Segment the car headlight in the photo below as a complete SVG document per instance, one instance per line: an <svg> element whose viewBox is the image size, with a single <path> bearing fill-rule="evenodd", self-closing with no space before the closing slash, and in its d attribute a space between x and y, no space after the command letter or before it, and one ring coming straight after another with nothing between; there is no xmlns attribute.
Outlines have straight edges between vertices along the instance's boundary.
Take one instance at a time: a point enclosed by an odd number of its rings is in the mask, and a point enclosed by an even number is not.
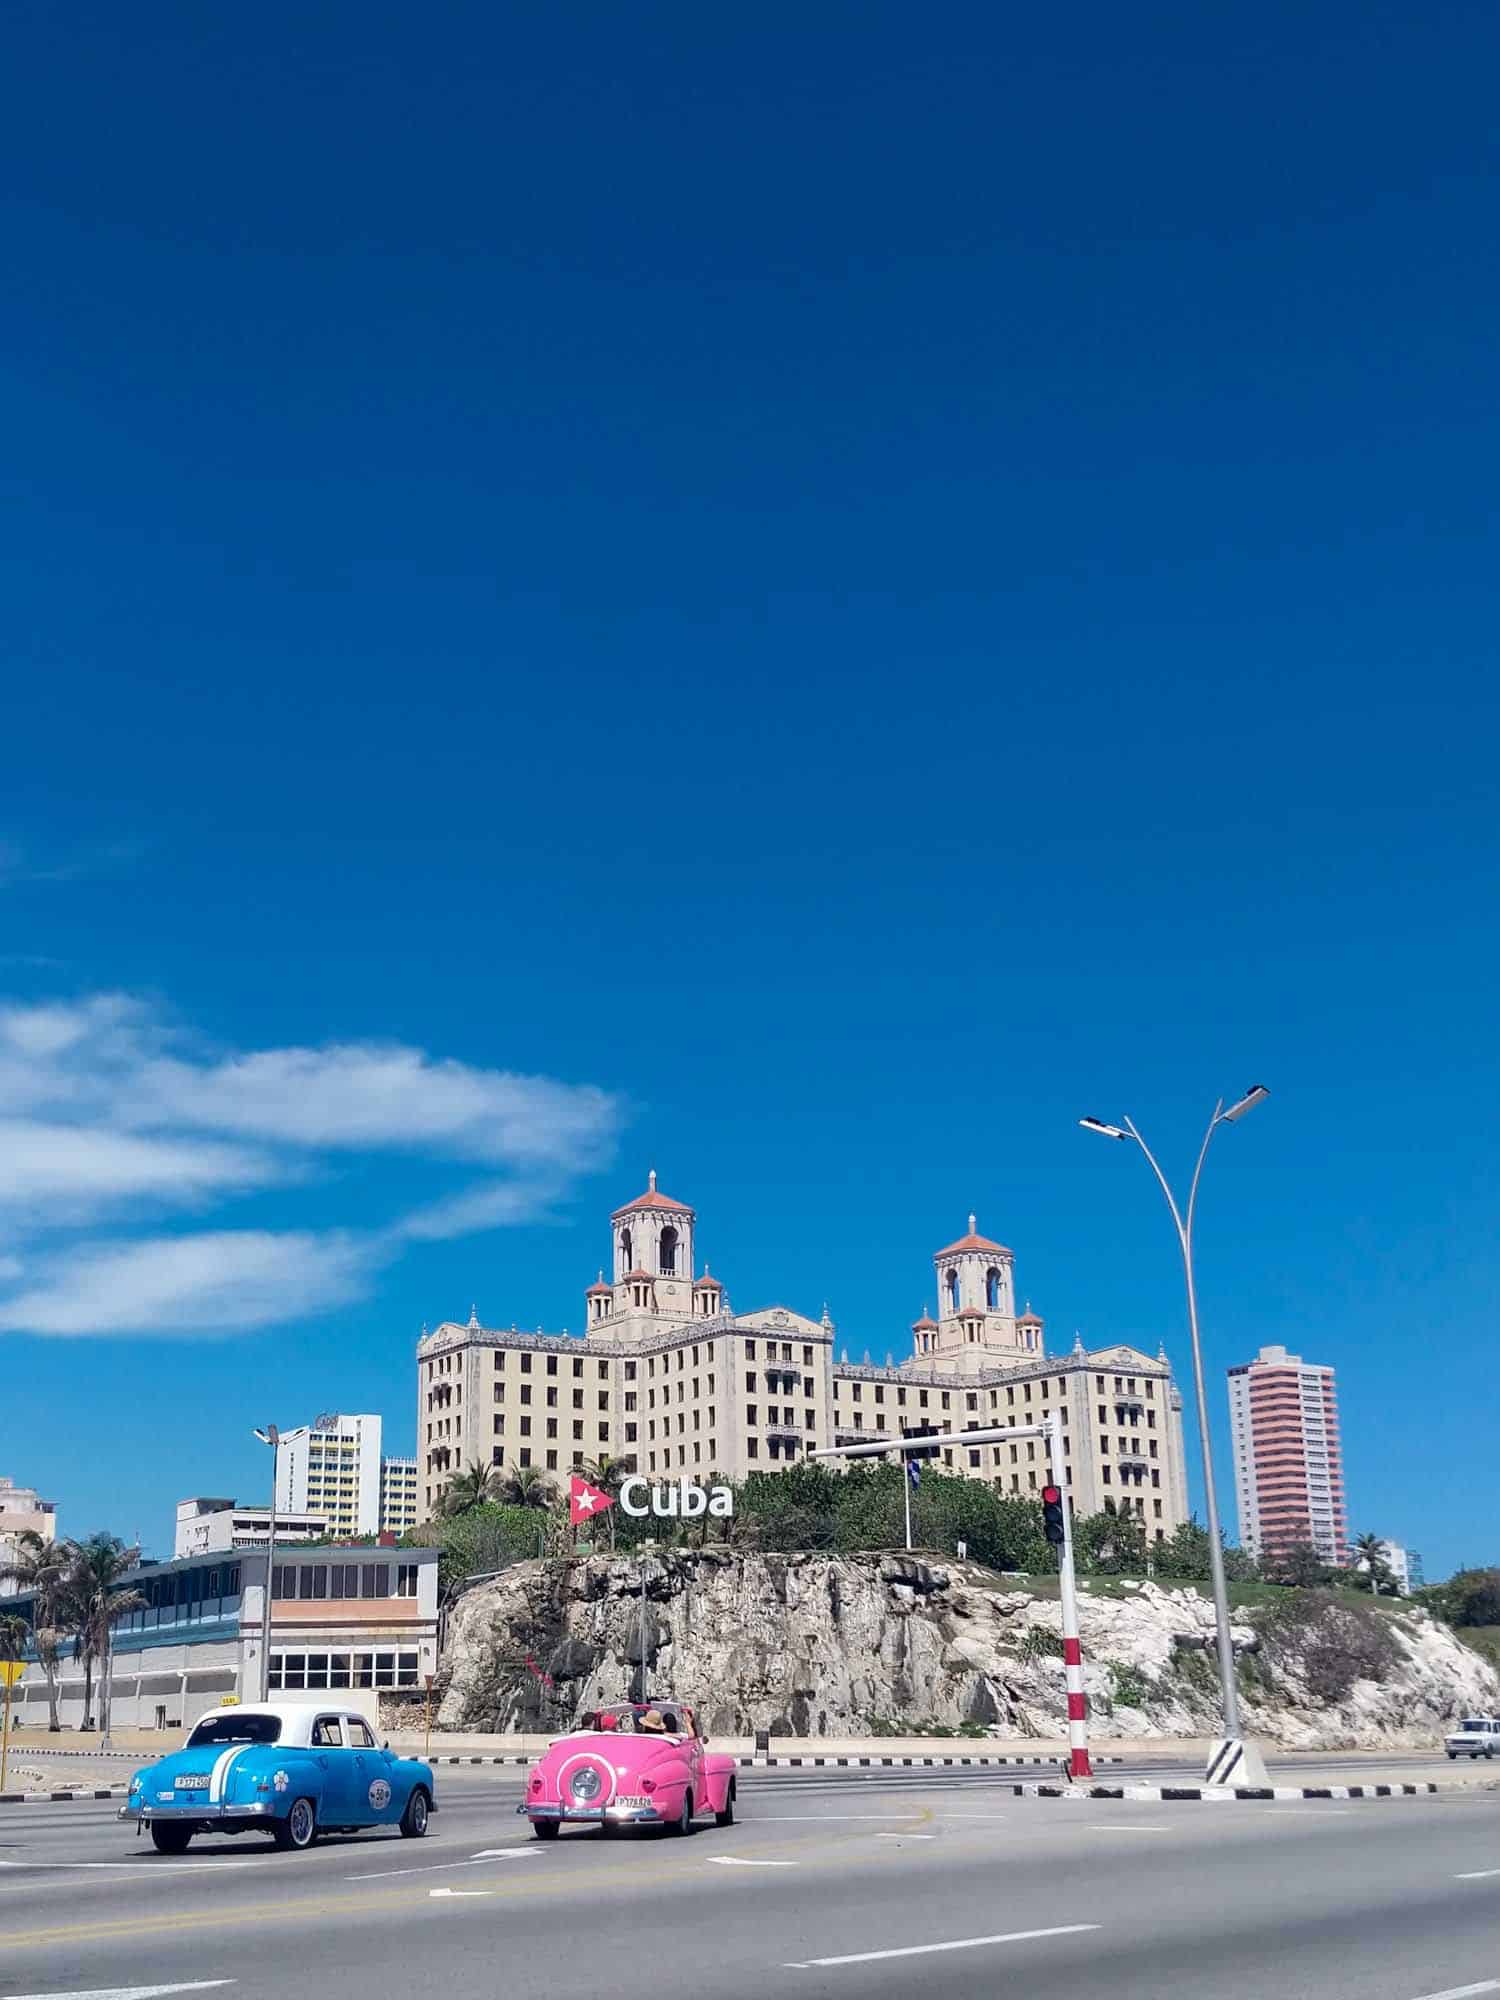
<svg viewBox="0 0 1500 2000"><path fill-rule="evenodd" d="M590 1802L597 1798L602 1788L602 1780L598 1771L591 1766L585 1765L575 1770L570 1780L570 1789L573 1797L582 1802Z"/></svg>

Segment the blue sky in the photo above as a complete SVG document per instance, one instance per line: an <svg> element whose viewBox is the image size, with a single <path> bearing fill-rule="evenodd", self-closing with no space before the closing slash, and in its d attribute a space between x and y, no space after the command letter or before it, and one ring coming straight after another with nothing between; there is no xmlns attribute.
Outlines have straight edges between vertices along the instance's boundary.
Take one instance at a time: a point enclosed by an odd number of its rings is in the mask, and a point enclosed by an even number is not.
<svg viewBox="0 0 1500 2000"><path fill-rule="evenodd" d="M830 1305L851 1355L897 1353L968 1210L1007 1244L1053 1342L1163 1339L1187 1384L1175 1243L1144 1163L1079 1132L1076 1116L1133 1114L1183 1172L1215 1095L1263 1079L1274 1099L1217 1146L1201 1212L1200 1282L1218 1418L1224 1366L1274 1339L1339 1368L1352 1521L1419 1547L1432 1570L1500 1556L1485 1393L1497 1309L1495 611L1494 13L1471 6L1078 9L1057 18L993 8L523 9L264 6L252 20L165 4L146 27L105 5L14 10L1 211L10 294L0 376L4 720L0 730L0 1468L57 1498L66 1532L108 1525L162 1550L179 1495L264 1486L250 1425L373 1407L410 1449L416 1330L449 1315L577 1329L613 1207L658 1168L737 1304Z"/></svg>

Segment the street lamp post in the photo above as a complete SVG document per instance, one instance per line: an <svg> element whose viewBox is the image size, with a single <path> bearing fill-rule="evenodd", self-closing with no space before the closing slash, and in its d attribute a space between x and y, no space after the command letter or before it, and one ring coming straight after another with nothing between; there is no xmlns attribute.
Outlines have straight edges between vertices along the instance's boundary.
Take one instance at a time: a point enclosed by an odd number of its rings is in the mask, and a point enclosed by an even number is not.
<svg viewBox="0 0 1500 2000"><path fill-rule="evenodd" d="M1210 1756L1208 1775L1212 1781L1264 1784L1264 1765L1258 1749L1243 1742L1213 1463L1207 1396L1201 1346L1193 1260L1192 1231L1200 1179L1211 1140L1220 1124L1236 1122L1270 1094L1264 1086L1255 1085L1226 1109L1222 1097L1215 1106L1196 1161L1185 1211L1181 1209L1160 1166L1130 1117L1119 1127L1091 1117L1079 1120L1082 1127L1118 1141L1133 1141L1145 1156L1165 1196L1178 1237L1184 1270L1203 1474L1225 1737Z"/></svg>
<svg viewBox="0 0 1500 2000"><path fill-rule="evenodd" d="M267 1555L263 1593L263 1608L259 1698L263 1704L269 1700L269 1672L276 1531L277 1485L279 1470L279 1430L274 1424L254 1431L255 1438L271 1447L273 1457L273 1466L268 1531Z"/></svg>

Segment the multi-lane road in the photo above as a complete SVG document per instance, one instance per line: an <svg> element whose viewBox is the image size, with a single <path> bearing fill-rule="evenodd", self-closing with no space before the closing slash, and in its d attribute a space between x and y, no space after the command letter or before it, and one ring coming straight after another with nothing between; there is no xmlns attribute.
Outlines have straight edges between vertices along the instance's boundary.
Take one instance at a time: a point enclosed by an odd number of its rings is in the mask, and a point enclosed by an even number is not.
<svg viewBox="0 0 1500 2000"><path fill-rule="evenodd" d="M425 1842L382 1836L327 1840L298 1856L248 1840L199 1841L183 1859L159 1857L101 1803L8 1808L0 1813L0 1995L55 1995L189 1987L235 2000L441 1994L446 1999L704 1995L723 2000L922 1993L929 2000L1016 1985L1032 2000L1116 1999L1180 1988L1198 2000L1262 2000L1268 1995L1397 2000L1500 1992L1500 1795L1481 1788L1384 1801L1188 1804L1015 1798L994 1772L744 1772L738 1824L674 1840L649 1832L606 1841L590 1828L541 1845L515 1815L520 1774L475 1770L440 1774L441 1809Z"/></svg>

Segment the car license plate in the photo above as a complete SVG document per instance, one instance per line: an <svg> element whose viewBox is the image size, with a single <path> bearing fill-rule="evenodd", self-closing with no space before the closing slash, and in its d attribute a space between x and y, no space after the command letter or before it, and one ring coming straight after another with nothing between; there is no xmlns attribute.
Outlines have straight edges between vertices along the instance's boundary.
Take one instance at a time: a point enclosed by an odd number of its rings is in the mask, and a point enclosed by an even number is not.
<svg viewBox="0 0 1500 2000"><path fill-rule="evenodd" d="M177 1789L206 1789L210 1784L210 1773L183 1773L175 1776L174 1784Z"/></svg>
<svg viewBox="0 0 1500 2000"><path fill-rule="evenodd" d="M622 1807L632 1809L644 1809L649 1807L652 1803L651 1799L643 1795L619 1795L614 1803Z"/></svg>

